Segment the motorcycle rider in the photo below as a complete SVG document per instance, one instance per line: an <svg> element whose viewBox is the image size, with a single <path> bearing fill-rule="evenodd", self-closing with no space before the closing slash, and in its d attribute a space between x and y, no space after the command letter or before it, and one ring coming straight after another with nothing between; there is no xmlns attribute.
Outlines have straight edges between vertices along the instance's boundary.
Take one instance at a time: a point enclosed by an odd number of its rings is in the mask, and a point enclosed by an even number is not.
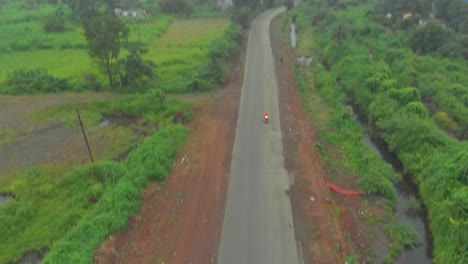
<svg viewBox="0 0 468 264"><path fill-rule="evenodd" d="M268 112L264 112L264 121L267 122L268 122L269 118L269 113Z"/></svg>

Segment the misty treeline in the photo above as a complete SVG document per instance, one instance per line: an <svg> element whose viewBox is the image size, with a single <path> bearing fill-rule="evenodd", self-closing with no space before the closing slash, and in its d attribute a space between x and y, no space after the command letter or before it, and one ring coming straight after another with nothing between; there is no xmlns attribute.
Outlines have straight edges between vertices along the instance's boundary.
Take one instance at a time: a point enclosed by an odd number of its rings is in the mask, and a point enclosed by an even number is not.
<svg viewBox="0 0 468 264"><path fill-rule="evenodd" d="M443 56L452 58L461 57L468 59L468 4L462 0L417 0L413 1L395 0L383 0L376 8L376 12L381 15L381 20L386 25L394 29L403 29L411 32L411 37L410 44L412 49L419 54L436 53Z"/></svg>

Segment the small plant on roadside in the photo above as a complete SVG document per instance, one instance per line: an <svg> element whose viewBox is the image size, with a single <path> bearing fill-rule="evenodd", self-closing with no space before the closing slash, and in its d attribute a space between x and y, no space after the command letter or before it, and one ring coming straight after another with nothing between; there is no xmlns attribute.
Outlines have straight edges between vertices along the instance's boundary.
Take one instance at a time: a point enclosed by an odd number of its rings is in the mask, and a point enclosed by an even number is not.
<svg viewBox="0 0 468 264"><path fill-rule="evenodd" d="M171 215L171 220L173 224L177 223L179 219L179 215L175 212L174 211Z"/></svg>
<svg viewBox="0 0 468 264"><path fill-rule="evenodd" d="M163 264L164 262L164 261L163 257L158 257L157 261L155 262L158 264Z"/></svg>
<svg viewBox="0 0 468 264"><path fill-rule="evenodd" d="M335 205L334 208L334 212L336 217L339 218L341 215L341 208L339 206Z"/></svg>
<svg viewBox="0 0 468 264"><path fill-rule="evenodd" d="M349 264L357 264L359 263L359 259L358 256L353 254L353 255L347 257L346 259L346 263Z"/></svg>

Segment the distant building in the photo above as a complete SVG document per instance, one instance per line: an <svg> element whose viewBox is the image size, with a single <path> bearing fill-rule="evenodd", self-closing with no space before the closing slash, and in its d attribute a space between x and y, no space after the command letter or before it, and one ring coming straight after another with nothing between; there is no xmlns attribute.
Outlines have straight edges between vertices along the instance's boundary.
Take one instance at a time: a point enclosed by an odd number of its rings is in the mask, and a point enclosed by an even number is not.
<svg viewBox="0 0 468 264"><path fill-rule="evenodd" d="M150 15L149 13L142 9L137 8L131 9L114 8L114 14L119 17L126 18L145 19L149 17Z"/></svg>

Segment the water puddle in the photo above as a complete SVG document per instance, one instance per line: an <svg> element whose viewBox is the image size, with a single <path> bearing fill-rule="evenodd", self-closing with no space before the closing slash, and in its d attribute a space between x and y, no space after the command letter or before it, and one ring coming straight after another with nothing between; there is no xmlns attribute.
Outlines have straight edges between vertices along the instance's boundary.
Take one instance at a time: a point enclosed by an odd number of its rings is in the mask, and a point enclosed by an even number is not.
<svg viewBox="0 0 468 264"><path fill-rule="evenodd" d="M30 251L24 254L22 258L16 263L18 264L40 264L46 253L44 252L37 251L33 250L35 251Z"/></svg>
<svg viewBox="0 0 468 264"><path fill-rule="evenodd" d="M113 115L103 115L103 119L102 120L98 125L100 127L107 127L112 125L117 126L129 126L129 127L138 123L139 119L134 117L125 116Z"/></svg>
<svg viewBox="0 0 468 264"><path fill-rule="evenodd" d="M5 193L0 193L0 207L7 206L9 202L13 201L14 199L15 201L15 196L11 194Z"/></svg>
<svg viewBox="0 0 468 264"><path fill-rule="evenodd" d="M291 34L290 32L291 46L292 48L296 48L297 46L297 42L296 25L293 23L291 23Z"/></svg>
<svg viewBox="0 0 468 264"><path fill-rule="evenodd" d="M432 237L430 233L427 218L427 213L420 202L420 198L418 194L417 187L411 180L411 176L403 173L403 166L394 153L389 152L387 144L382 139L372 138L366 133L364 136L365 143L377 154L385 161L393 166L397 172L403 175L403 180L396 184L395 186L397 193L396 216L398 221L407 225L417 233L417 238L420 243L416 248L405 250L400 257L395 263L431 263L433 247L432 246Z"/></svg>

